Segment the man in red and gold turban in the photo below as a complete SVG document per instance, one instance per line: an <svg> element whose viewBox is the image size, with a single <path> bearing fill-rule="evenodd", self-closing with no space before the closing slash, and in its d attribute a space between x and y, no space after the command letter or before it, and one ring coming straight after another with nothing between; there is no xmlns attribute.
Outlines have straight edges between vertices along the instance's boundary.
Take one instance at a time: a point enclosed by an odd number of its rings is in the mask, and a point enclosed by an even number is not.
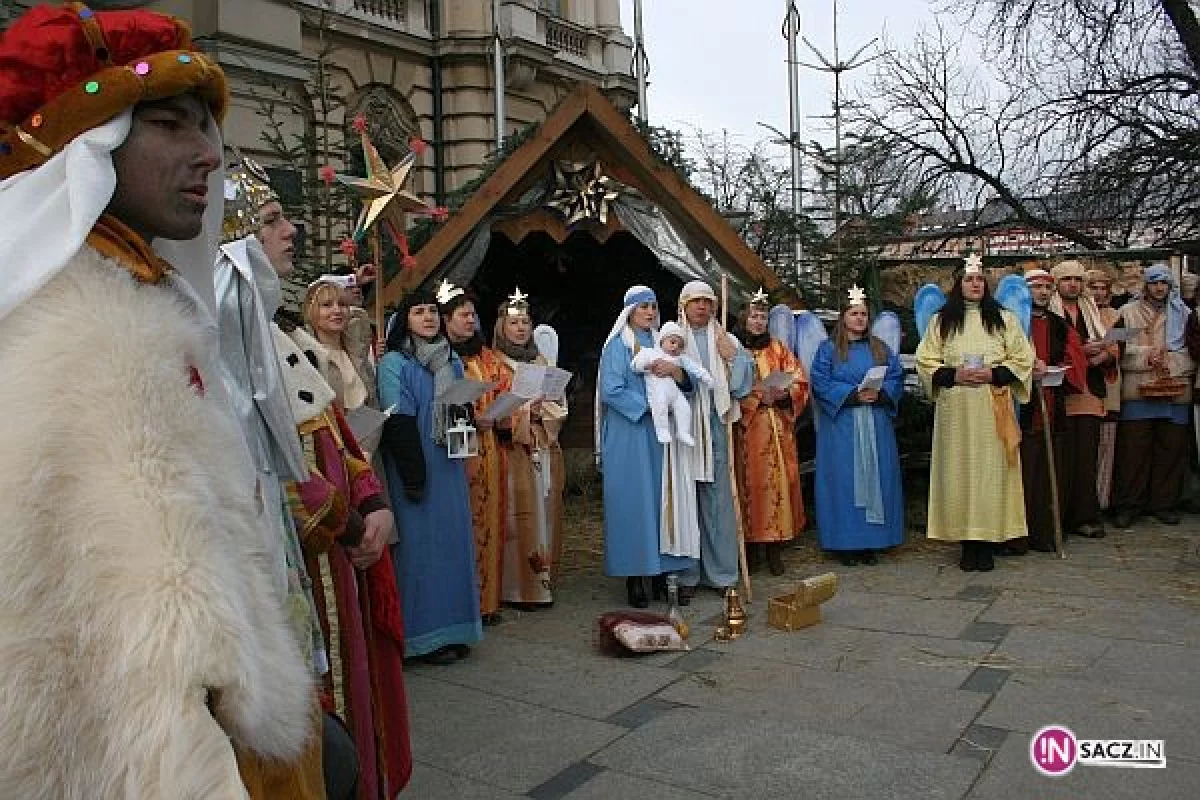
<svg viewBox="0 0 1200 800"><path fill-rule="evenodd" d="M97 12L72 4L32 8L0 36L0 407L0 675L0 795L32 799L323 797L315 739L313 681L287 622L271 571L279 555L257 521L263 496L217 374L211 274L221 217L220 122L227 103L225 78L215 63L193 48L186 25L146 11ZM267 777L304 755L308 775L275 785Z"/></svg>

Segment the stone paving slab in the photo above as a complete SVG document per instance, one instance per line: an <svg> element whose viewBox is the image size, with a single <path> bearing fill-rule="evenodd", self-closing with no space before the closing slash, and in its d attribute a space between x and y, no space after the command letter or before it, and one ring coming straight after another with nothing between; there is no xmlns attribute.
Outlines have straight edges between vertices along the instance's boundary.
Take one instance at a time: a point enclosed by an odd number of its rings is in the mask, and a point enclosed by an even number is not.
<svg viewBox="0 0 1200 800"><path fill-rule="evenodd" d="M1175 695L1200 707L1200 649L1120 640L1113 640L1106 652L1077 677L1082 680L1096 681L1109 685L1118 685L1138 688L1151 687L1155 691Z"/></svg>
<svg viewBox="0 0 1200 800"><path fill-rule="evenodd" d="M942 598L918 598L895 595L881 595L864 592L841 591L821 608L827 623L854 628L950 638L956 637L984 608L986 604Z"/></svg>
<svg viewBox="0 0 1200 800"><path fill-rule="evenodd" d="M986 695L942 688L927 688L868 678L858 674L822 671L731 654L665 689L658 695L665 700L711 711L791 721L803 727L891 741L905 747L946 753L987 702Z"/></svg>
<svg viewBox="0 0 1200 800"><path fill-rule="evenodd" d="M442 770L519 793L525 793L624 734L625 728L518 702L415 674L408 674L407 680L414 758Z"/></svg>
<svg viewBox="0 0 1200 800"><path fill-rule="evenodd" d="M603 719L651 694L684 674L631 659L603 659L594 653L580 654L552 645L528 641L501 632L487 638L474 649L472 657L448 667L421 667L419 673L444 681L543 707L597 719Z"/></svg>
<svg viewBox="0 0 1200 800"><path fill-rule="evenodd" d="M847 628L827 622L795 632L783 632L767 627L764 618L754 614L750 633L734 642L712 642L704 646L716 651L825 670L853 673L906 683L955 688L985 660L993 645L988 643Z"/></svg>
<svg viewBox="0 0 1200 800"><path fill-rule="evenodd" d="M415 762L411 779L401 797L423 800L517 800L522 797L497 786L475 780L419 762Z"/></svg>
<svg viewBox="0 0 1200 800"><path fill-rule="evenodd" d="M1167 742L1167 767L1163 769L1123 769L1077 766L1066 776L1059 778L1044 777L1033 768L1028 755L1029 736L1010 736L997 755L993 758L979 782L967 797L971 800L1097 800L1190 800L1197 796L1197 788L1200 784L1200 765L1174 760Z"/></svg>
<svg viewBox="0 0 1200 800"><path fill-rule="evenodd" d="M1075 631L1099 636L1200 647L1200 616L1194 609L1163 603L1127 600L1116 597L1084 597L1040 592L1008 590L981 615L980 620L985 621Z"/></svg>
<svg viewBox="0 0 1200 800"><path fill-rule="evenodd" d="M1183 747L1195 739L1197 712L1195 699L1158 691L1148 683L1146 689L1107 685L1101 681L1070 680L1056 677L1036 678L1025 675L1014 675L1000 690L977 721L982 724L1030 734L1048 724L1064 724L1081 738L1130 738L1163 739L1176 743L1176 753L1187 754Z"/></svg>
<svg viewBox="0 0 1200 800"><path fill-rule="evenodd" d="M1038 628L1017 625L1011 628L1003 640L999 643L993 656L993 666L1028 672L1033 676L1057 675L1073 676L1085 671L1103 657L1115 640L1094 635L1066 630Z"/></svg>
<svg viewBox="0 0 1200 800"><path fill-rule="evenodd" d="M805 798L809 800L856 798L946 800L963 796L983 766L977 759L941 754L921 753L880 742L807 730L792 723L699 711L678 710L649 723L593 756L592 762L644 778L722 797L739 798Z"/></svg>
<svg viewBox="0 0 1200 800"><path fill-rule="evenodd" d="M702 800L716 796L711 794L683 789L664 783L645 780L611 770L604 770L577 789L563 796L565 800Z"/></svg>

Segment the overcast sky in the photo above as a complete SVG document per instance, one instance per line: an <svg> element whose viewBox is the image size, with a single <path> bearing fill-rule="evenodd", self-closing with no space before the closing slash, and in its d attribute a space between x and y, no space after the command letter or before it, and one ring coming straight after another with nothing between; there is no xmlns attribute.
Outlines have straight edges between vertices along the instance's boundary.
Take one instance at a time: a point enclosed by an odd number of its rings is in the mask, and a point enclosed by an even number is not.
<svg viewBox="0 0 1200 800"><path fill-rule="evenodd" d="M785 0L643 0L645 32L651 81L648 105L651 123L681 129L694 125L708 131L728 130L748 145L771 134L755 123L762 121L786 131L788 126L786 42L780 34L786 6ZM838 17L840 49L844 59L875 37L885 38L897 47L908 42L916 30L933 22L934 0L840 0ZM823 123L811 115L829 114L832 76L804 69L801 76L801 94L809 139ZM831 58L833 0L799 0L803 35ZM633 36L633 0L622 0L622 25ZM801 61L815 61L810 51L801 43ZM871 68L858 70L860 81Z"/></svg>

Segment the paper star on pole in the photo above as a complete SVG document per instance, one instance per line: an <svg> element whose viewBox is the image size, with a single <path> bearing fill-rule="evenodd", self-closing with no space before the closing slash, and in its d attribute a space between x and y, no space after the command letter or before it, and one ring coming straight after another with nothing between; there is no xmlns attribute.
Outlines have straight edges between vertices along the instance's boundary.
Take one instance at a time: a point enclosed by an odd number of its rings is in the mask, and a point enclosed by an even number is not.
<svg viewBox="0 0 1200 800"><path fill-rule="evenodd" d="M552 166L551 192L544 205L562 214L568 226L587 220L595 221L603 225L607 223L610 206L621 194L622 185L605 174L599 160L589 162L554 162Z"/></svg>
<svg viewBox="0 0 1200 800"><path fill-rule="evenodd" d="M356 228L355 235L360 236L381 221L390 228L393 238L399 237L406 229L405 214L414 212L431 214L433 209L406 188L415 160L415 154L410 152L394 167L389 170L365 130L361 132L363 153L368 175L364 178L342 174L337 175L339 182L358 193L364 203Z"/></svg>
<svg viewBox="0 0 1200 800"><path fill-rule="evenodd" d="M847 292L849 302L849 306L866 306L866 292L861 288L854 284Z"/></svg>

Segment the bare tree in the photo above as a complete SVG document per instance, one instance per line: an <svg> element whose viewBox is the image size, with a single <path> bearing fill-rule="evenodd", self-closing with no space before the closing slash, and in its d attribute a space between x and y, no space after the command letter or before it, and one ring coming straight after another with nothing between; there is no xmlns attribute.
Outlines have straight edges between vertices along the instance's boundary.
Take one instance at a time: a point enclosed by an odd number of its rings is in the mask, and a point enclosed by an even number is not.
<svg viewBox="0 0 1200 800"><path fill-rule="evenodd" d="M904 51L887 53L864 94L857 122L908 159L913 169L935 179L946 179L963 205L982 209L993 198L1010 208L1013 221L1058 235L1088 249L1183 240L1200 234L1200 127L1197 117L1200 88L1200 27L1189 5L1181 0L961 0L960 9L986 32L983 70L969 70L958 56L959 45L940 27L922 34Z"/></svg>

